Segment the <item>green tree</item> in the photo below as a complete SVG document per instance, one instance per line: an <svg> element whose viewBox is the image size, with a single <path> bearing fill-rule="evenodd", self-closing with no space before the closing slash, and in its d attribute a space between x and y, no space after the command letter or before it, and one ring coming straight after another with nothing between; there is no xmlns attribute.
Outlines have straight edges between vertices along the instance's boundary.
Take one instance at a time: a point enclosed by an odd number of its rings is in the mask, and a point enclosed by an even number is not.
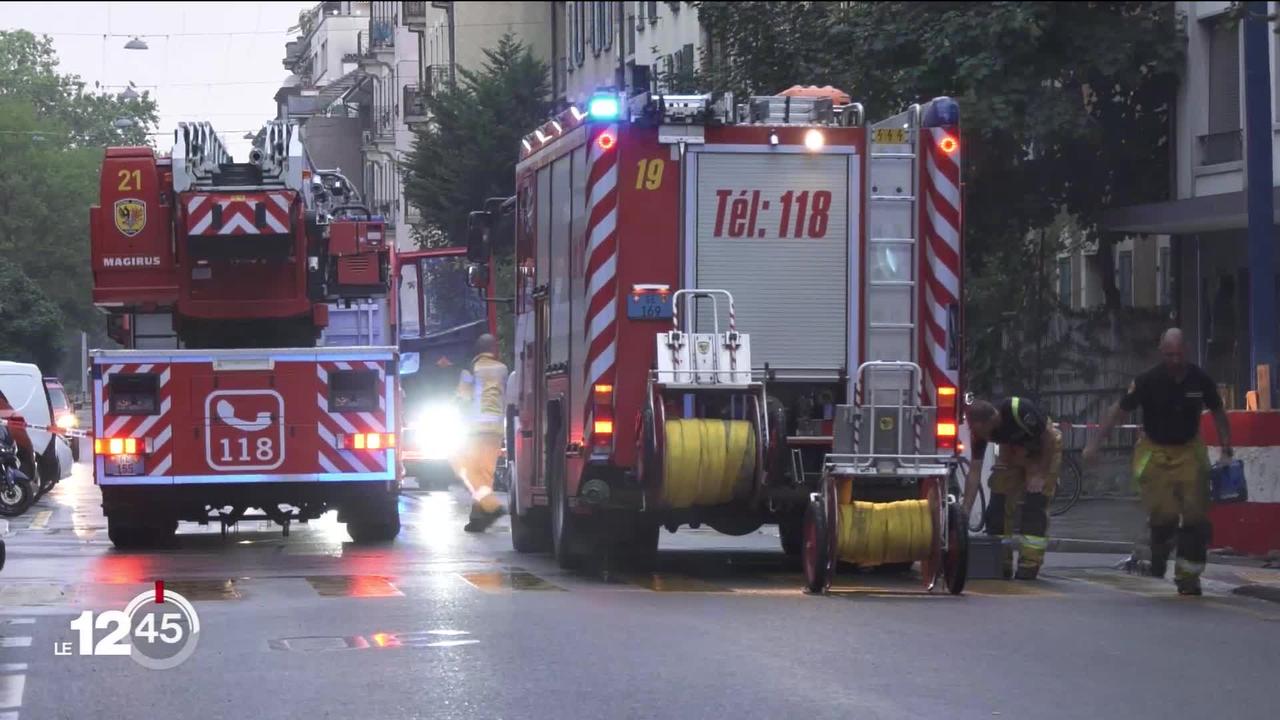
<svg viewBox="0 0 1280 720"><path fill-rule="evenodd" d="M426 102L431 121L420 128L404 168L406 199L421 210L422 220L419 230L423 244L459 244L465 241L467 214L481 208L487 198L514 195L514 169L522 136L548 119L550 108L549 68L509 33L493 49L485 50L485 61L479 70L458 69L459 85L438 90Z"/></svg>
<svg viewBox="0 0 1280 720"><path fill-rule="evenodd" d="M63 353L60 343L64 318L57 306L46 297L39 286L34 282L15 264L0 262L0 315L0 359L33 363L45 370L58 367Z"/></svg>
<svg viewBox="0 0 1280 720"><path fill-rule="evenodd" d="M771 3L700 4L699 11L709 22L712 48L704 60L718 89L772 93L792 84L833 84L850 92L872 118L888 117L912 104L940 96L955 97L961 108L964 163L965 223L969 377L981 390L1027 369L1004 362L1045 329L993 331L1004 310L1025 311L1044 297L1051 274L1037 268L1040 257L1034 231L1048 227L1063 210L1102 244L1097 255L1109 308L1120 306L1110 267L1112 237L1098 234L1097 222L1104 208L1165 198L1169 190L1169 124L1183 48L1171 2L882 2L878 3L788 3L789 9L764 7ZM804 17L799 49L776 50Z"/></svg>
<svg viewBox="0 0 1280 720"><path fill-rule="evenodd" d="M426 101L431 122L420 128L403 169L406 200L420 209L422 222L416 230L420 247L436 247L465 244L467 214L482 208L486 199L514 195L515 167L522 137L547 119L551 110L549 68L509 33L492 49L485 50L486 60L478 70L458 69L459 85L438 90ZM499 296L513 296L513 244L499 240L494 245L494 270ZM499 305L499 335L509 362L512 316L509 305ZM430 288L430 278L423 281Z"/></svg>
<svg viewBox="0 0 1280 720"><path fill-rule="evenodd" d="M27 348L23 356L43 358L48 363L61 356L68 329L89 331L99 340L104 336L101 318L92 306L88 222L88 209L96 200L103 145L147 145L149 130L157 123L155 102L144 93L133 101L88 91L76 76L60 74L51 41L24 31L0 32L0 265L12 265L14 274L6 276L2 294L12 298L11 282L20 284L32 298L35 325L24 325L12 314L0 315L0 334L47 345ZM49 334L30 330L51 316L63 323L59 332ZM52 316L41 309L44 302L52 303L56 312ZM45 372L58 372L66 368L41 364Z"/></svg>

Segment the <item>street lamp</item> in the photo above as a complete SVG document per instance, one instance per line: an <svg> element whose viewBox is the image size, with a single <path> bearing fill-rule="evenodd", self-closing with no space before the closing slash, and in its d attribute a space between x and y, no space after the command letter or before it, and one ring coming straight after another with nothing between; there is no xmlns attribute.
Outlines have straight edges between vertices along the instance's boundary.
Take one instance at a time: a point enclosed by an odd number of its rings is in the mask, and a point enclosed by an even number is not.
<svg viewBox="0 0 1280 720"><path fill-rule="evenodd" d="M125 49L132 50L147 50L149 47L146 42L135 36L124 46Z"/></svg>
<svg viewBox="0 0 1280 720"><path fill-rule="evenodd" d="M119 96L119 99L127 101L135 100L141 96L130 86L123 91Z"/></svg>

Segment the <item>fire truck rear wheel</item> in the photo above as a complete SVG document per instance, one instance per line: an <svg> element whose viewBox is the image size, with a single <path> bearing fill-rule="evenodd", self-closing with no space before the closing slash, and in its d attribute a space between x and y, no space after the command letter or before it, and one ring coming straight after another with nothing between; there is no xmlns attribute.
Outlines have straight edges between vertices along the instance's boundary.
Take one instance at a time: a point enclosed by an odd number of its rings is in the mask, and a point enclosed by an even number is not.
<svg viewBox="0 0 1280 720"><path fill-rule="evenodd" d="M529 509L525 515L519 515L513 505L510 517L513 549L520 553L535 553L544 552L550 548L552 538L545 514L538 509Z"/></svg>
<svg viewBox="0 0 1280 720"><path fill-rule="evenodd" d="M365 543L388 542L393 541L399 533L399 511L397 514L386 518L364 518L347 523L347 532L356 543Z"/></svg>
<svg viewBox="0 0 1280 720"><path fill-rule="evenodd" d="M347 522L348 532L354 542L361 544L390 542L395 539L401 528L398 510L394 507L389 511L367 515Z"/></svg>
<svg viewBox="0 0 1280 720"><path fill-rule="evenodd" d="M652 570L656 565L660 536L661 526L655 522L648 522L641 520L635 520L624 532L616 546L620 559L624 564L633 569L643 571Z"/></svg>
<svg viewBox="0 0 1280 720"><path fill-rule="evenodd" d="M563 569L576 569L581 565L582 559L577 553L578 536L582 530L569 508L566 494L564 473L560 472L549 478L550 498L552 513L551 524L553 553L558 565Z"/></svg>
<svg viewBox="0 0 1280 720"><path fill-rule="evenodd" d="M799 517L780 520L778 527L781 544L784 553L789 556L798 556L802 552L804 544L804 527L803 516Z"/></svg>

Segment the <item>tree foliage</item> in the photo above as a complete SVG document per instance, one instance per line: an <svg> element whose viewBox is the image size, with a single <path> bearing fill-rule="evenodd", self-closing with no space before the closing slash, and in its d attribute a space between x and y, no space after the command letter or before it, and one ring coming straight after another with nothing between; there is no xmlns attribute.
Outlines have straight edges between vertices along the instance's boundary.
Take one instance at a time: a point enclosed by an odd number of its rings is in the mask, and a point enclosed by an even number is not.
<svg viewBox="0 0 1280 720"><path fill-rule="evenodd" d="M514 195L515 166L522 137L547 120L550 110L550 69L509 33L493 48L485 50L486 60L477 71L458 67L459 85L439 90L426 101L431 122L420 128L404 167L406 200L421 210L422 222L416 230L420 247L435 247L465 244L467 214L482 208L486 199ZM499 242L493 247L495 280L499 296L513 296L513 246ZM499 305L499 338L510 363L511 311L507 304Z"/></svg>
<svg viewBox="0 0 1280 720"><path fill-rule="evenodd" d="M420 127L404 168L406 199L422 211L421 244L445 245L463 243L468 213L481 208L486 199L514 195L514 169L521 137L547 119L550 109L549 67L535 58L527 47L507 33L494 48L485 50L486 62L476 71L458 67L459 85L438 90L426 102L432 121Z"/></svg>
<svg viewBox="0 0 1280 720"><path fill-rule="evenodd" d="M1170 190L1170 124L1184 42L1176 27L1173 2L881 2L877 3L699 3L699 10L712 39L703 63L713 88L770 95L794 84L836 84L865 105L869 119L888 117L915 103L943 95L955 98L961 107L964 168L966 266L969 288L966 309L969 329L991 327L1006 310L1026 310L1010 302L1039 302L1051 273L1037 273L1038 256L1029 254L1031 231L1049 226L1064 209L1083 231L1102 241L1098 254L1108 308L1119 307L1119 298L1110 273L1110 237L1096 233L1103 209L1165 198ZM966 345L971 379L982 389L1021 369L1001 366L1002 348L971 335Z"/></svg>
<svg viewBox="0 0 1280 720"><path fill-rule="evenodd" d="M92 307L88 227L88 209L97 199L98 176L104 144L127 145L147 144L147 131L156 124L156 105L145 93L133 101L88 91L76 76L60 74L51 41L24 31L0 32L0 266L7 268L0 285L5 310L0 313L0 341L5 357L35 358L46 372L60 372L55 360L62 355L67 330L86 330L101 338L103 322ZM31 316L15 314L18 307Z"/></svg>

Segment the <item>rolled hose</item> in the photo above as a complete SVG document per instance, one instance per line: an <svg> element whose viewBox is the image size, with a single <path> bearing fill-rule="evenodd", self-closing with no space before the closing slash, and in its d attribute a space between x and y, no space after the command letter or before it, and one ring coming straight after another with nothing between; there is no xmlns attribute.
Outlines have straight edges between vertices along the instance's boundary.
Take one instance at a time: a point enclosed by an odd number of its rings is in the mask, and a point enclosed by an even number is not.
<svg viewBox="0 0 1280 720"><path fill-rule="evenodd" d="M665 454L662 491L664 504L675 509L726 504L733 500L737 490L752 483L756 475L757 445L755 425L749 421L705 419L670 419L665 422Z"/></svg>
<svg viewBox="0 0 1280 720"><path fill-rule="evenodd" d="M905 500L896 502L880 503L856 501L850 504L839 506L838 557L845 562L868 566L924 560L929 556L932 546L934 520L929 508L929 500Z"/></svg>

